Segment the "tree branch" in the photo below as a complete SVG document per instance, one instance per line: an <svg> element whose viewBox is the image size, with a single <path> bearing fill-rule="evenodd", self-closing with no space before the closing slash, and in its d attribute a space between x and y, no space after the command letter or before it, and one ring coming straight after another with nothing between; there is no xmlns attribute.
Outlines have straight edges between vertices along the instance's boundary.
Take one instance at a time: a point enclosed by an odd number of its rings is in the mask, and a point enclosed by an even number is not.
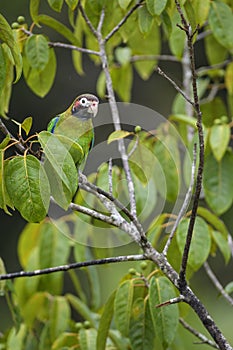
<svg viewBox="0 0 233 350"><path fill-rule="evenodd" d="M146 260L146 258L143 254L139 254L137 255L119 256L100 259L87 261L68 264L39 270L29 271L23 271L5 274L0 275L0 280L5 280L23 277L29 277L47 274L53 273L61 271L67 271L73 269L81 268L89 266L100 265L123 262L133 261L137 261Z"/></svg>
<svg viewBox="0 0 233 350"><path fill-rule="evenodd" d="M217 278L210 267L207 261L204 263L204 267L207 274L212 282L216 288L221 294L230 304L232 307L233 305L233 300L226 292L224 288L218 280Z"/></svg>
<svg viewBox="0 0 233 350"><path fill-rule="evenodd" d="M188 101L195 109L195 105L194 103L186 94L175 82L174 80L173 80L168 76L166 74L160 67L156 67L155 71L169 81L178 92L183 96L186 101Z"/></svg>
<svg viewBox="0 0 233 350"><path fill-rule="evenodd" d="M219 348L214 342L210 340L204 335L196 330L187 323L181 318L179 318L179 321L183 326L186 329L198 338L200 339L203 344L207 344L214 348L219 349Z"/></svg>
<svg viewBox="0 0 233 350"><path fill-rule="evenodd" d="M13 141L19 141L13 145L22 153L24 153L26 149L19 140L16 139L9 131L3 122L1 118L0 119L0 132L1 130L3 134L7 136L8 134Z"/></svg>
<svg viewBox="0 0 233 350"><path fill-rule="evenodd" d="M175 56L169 55L135 55L131 57L130 60L131 63L139 61L155 61L153 60L163 61L178 62L176 63L181 62Z"/></svg>
<svg viewBox="0 0 233 350"><path fill-rule="evenodd" d="M109 33L104 39L104 43L105 43L116 33L127 20L137 8L141 6L141 5L144 0L139 0L126 14L121 20Z"/></svg>
<svg viewBox="0 0 233 350"><path fill-rule="evenodd" d="M83 180L85 184L95 192L101 194L107 198L115 204L129 219L135 226L142 237L143 236L145 235L142 225L140 223L122 203L111 194L107 192L95 185L87 181L86 177L82 174L81 173L80 182L80 188L82 188L83 182Z"/></svg>
<svg viewBox="0 0 233 350"><path fill-rule="evenodd" d="M199 141L199 163L196 182L192 211L191 214L188 229L184 250L182 257L180 272L180 286L185 285L186 283L186 270L188 259L189 252L192 238L194 226L196 218L199 198L200 196L202 185L202 177L204 165L204 139L202 121L202 116L197 89L197 77L195 67L194 49L193 42L193 37L196 31L193 32L190 23L188 23L184 15L178 0L175 0L176 7L181 19L182 24L182 28L186 34L190 60L190 67L192 75L192 89L194 102L192 104L194 107L197 117L197 125Z"/></svg>
<svg viewBox="0 0 233 350"><path fill-rule="evenodd" d="M92 50L84 48L78 47L74 45L58 42L48 42L49 46L52 47L57 47L61 48L68 49L81 52L83 53L90 54L98 56L101 54L97 51Z"/></svg>

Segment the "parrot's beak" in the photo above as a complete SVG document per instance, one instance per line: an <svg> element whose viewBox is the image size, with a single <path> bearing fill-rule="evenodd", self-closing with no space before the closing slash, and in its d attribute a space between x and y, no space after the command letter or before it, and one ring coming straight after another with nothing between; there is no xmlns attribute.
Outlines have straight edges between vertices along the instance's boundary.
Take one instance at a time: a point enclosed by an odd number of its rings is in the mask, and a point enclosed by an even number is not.
<svg viewBox="0 0 233 350"><path fill-rule="evenodd" d="M88 113L94 114L93 115L94 118L97 114L98 110L98 103L95 101L93 101L89 103L88 109Z"/></svg>

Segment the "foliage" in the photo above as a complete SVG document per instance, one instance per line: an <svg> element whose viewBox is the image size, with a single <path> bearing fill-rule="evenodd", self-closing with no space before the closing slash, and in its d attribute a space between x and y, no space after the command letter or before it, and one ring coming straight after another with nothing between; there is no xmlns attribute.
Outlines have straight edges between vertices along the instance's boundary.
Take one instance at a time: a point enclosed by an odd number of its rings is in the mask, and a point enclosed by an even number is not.
<svg viewBox="0 0 233 350"><path fill-rule="evenodd" d="M166 41L170 51L169 58L182 65L187 50L185 32L175 24L181 22L174 2L166 0L147 0L139 6L135 0L87 0L83 2L83 10L90 20L91 26L85 20L77 0L47 0L48 4L54 12L54 17L40 12L40 0L30 0L30 14L33 25L20 16L11 28L6 19L0 14L0 113L4 120L7 116L12 84L17 82L21 75L29 87L36 95L43 97L51 90L56 74L56 46L69 47L77 74L83 74L83 55L88 55L94 63L103 67L96 84L98 95L105 98L108 78L105 73L98 42L94 33L98 28L103 6L105 10L102 31L106 45L107 63L114 90L122 101L129 102L135 71L144 81L150 78L163 54L161 42ZM99 276L97 266L85 267L81 274L70 271L70 277L74 285L75 293L64 293L64 272L21 279L1 285L8 298L15 324L2 340L2 348L29 349L154 349L160 346L165 349L179 342L178 325L181 312L177 305L161 306L165 302L177 297L177 290L165 274L149 261L134 264L135 268L129 270L106 301L102 300ZM72 257L79 262L114 255L115 249L97 249L96 244L96 235L106 243L106 234L119 245L124 245L130 238L121 226L114 227L114 215L109 213L98 195L94 196L78 183L76 164L83 154L82 147L68 138L45 131L29 136L32 120L27 118L19 125L18 140L8 133L0 144L0 207L9 215L16 208L28 223L20 235L18 253L21 265L25 271L37 270L70 263ZM194 31L197 26L200 34L194 34L194 43L203 39L208 66L197 70L198 89L203 117L205 144L205 163L203 179L204 202L198 209L188 261L188 278L201 268L207 259L219 250L227 264L231 255L228 243L228 229L220 217L233 205L233 152L230 146L233 104L233 65L230 58L233 52L233 20L232 9L227 1L187 0L181 2L182 8ZM157 251L161 252L167 240L166 227L172 224L173 214L164 212L155 216L154 211L159 197L171 204L175 203L181 193L184 177L187 188L190 181L193 146L197 142L197 128L195 115L187 109L187 103L178 92L167 121L159 125L155 132L146 132L138 126L133 130L117 130L109 136L108 143L128 141L127 155L135 189L137 213L143 225L149 224L146 237ZM121 166L112 165L112 195L125 204L118 208L121 216L126 220L129 198L127 174ZM177 227L175 239L169 249L168 259L174 270L179 271L191 213L187 212ZM104 162L96 173L89 175L87 181L104 191L109 191L109 167ZM54 202L64 210L78 208L59 219L47 219L51 195ZM68 44L55 43L43 33L44 26L48 26L63 37ZM66 25L57 20L55 12L67 12L70 24ZM180 149L182 145L187 150L183 161ZM232 293L232 281L226 287L226 293ZM226 100L219 92L223 85L226 93ZM141 253L141 246L134 247L134 254ZM16 148L19 153L15 155L8 151ZM87 216L83 208L89 209L92 215ZM98 222L98 213L106 219Z"/></svg>

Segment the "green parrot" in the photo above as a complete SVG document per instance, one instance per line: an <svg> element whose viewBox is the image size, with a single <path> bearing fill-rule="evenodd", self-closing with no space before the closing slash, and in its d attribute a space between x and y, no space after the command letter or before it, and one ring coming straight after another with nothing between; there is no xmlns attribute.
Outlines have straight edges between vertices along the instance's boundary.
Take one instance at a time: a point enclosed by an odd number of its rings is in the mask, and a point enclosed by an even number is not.
<svg viewBox="0 0 233 350"><path fill-rule="evenodd" d="M68 109L55 117L50 121L48 125L47 130L61 138L61 142L65 140L69 141L68 145L70 148L70 152L73 157L74 161L79 168L79 169L83 170L87 156L94 143L94 131L93 127L92 118L95 117L98 111L98 106L99 102L98 98L94 95L86 93L81 95L76 98ZM75 145L77 147L81 146L82 150L82 156L80 160L80 151L79 154L78 160L75 159Z"/></svg>

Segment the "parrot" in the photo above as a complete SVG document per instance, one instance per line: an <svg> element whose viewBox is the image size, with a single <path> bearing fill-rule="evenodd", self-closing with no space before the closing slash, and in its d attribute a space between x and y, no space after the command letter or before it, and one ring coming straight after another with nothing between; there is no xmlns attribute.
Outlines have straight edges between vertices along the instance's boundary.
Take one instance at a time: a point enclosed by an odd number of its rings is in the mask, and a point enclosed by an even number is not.
<svg viewBox="0 0 233 350"><path fill-rule="evenodd" d="M94 142L94 130L92 120L97 114L98 110L99 100L95 95L87 93L79 95L68 108L68 109L51 119L47 127L47 131L51 132L51 133L61 137L72 142L81 146L82 154L82 158L78 157L78 161L75 161L75 149L76 148L72 149L73 153L73 158L75 162L77 167L81 170L83 170L87 157L89 152L93 146Z"/></svg>

